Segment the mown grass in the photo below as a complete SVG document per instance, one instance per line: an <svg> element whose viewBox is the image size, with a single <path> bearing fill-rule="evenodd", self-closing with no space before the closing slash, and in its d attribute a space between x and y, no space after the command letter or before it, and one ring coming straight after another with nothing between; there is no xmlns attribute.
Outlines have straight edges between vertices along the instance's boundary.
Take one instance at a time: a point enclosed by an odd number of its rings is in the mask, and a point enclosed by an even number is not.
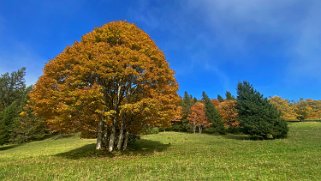
<svg viewBox="0 0 321 181"><path fill-rule="evenodd" d="M230 135L220 136L165 132L153 135L145 135L128 152L109 154L94 151L96 140L80 139L76 136L58 139L53 138L42 141L37 141L22 145L15 145L0 147L0 180L321 180L321 122L311 122L306 123L290 123L290 132L287 139L263 141L248 140L244 135Z"/></svg>

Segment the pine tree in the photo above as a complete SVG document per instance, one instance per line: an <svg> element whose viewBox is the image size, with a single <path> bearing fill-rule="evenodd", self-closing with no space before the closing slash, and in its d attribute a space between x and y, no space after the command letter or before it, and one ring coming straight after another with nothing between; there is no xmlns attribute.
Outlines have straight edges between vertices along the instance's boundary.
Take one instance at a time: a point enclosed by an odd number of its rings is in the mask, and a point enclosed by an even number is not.
<svg viewBox="0 0 321 181"><path fill-rule="evenodd" d="M226 92L225 97L226 95L226 100L235 100L234 96L230 93L232 92L227 91Z"/></svg>
<svg viewBox="0 0 321 181"><path fill-rule="evenodd" d="M16 100L21 98L24 92L26 87L24 78L25 74L25 68L22 68L17 71L13 72L9 74L9 73L2 74L0 77L0 111L2 111Z"/></svg>
<svg viewBox="0 0 321 181"><path fill-rule="evenodd" d="M245 81L238 84L238 88L237 93L238 93L237 100L237 106L241 128L244 133L252 136L253 137L261 139L282 138L287 135L288 129L286 122L281 119L280 113L273 105L269 103L267 99L261 94L253 88L251 84Z"/></svg>
<svg viewBox="0 0 321 181"><path fill-rule="evenodd" d="M49 135L50 134L45 122L41 119L34 115L31 109L27 106L26 105L29 99L28 94L31 91L32 87L30 86L28 87L27 87L19 103L20 105L17 112L16 113L15 119L13 119L12 127L11 129L9 142L14 143L22 143L27 142L33 140L37 140L42 139Z"/></svg>
<svg viewBox="0 0 321 181"><path fill-rule="evenodd" d="M193 99L191 98L191 94L190 96L186 90L184 93L184 94L181 105L182 105L183 109L183 119L186 119L190 111L190 109L193 104Z"/></svg>
<svg viewBox="0 0 321 181"><path fill-rule="evenodd" d="M2 74L0 78L0 145L8 143L10 141L13 128L14 128L15 124L14 124L18 118L23 106L23 96L25 92L25 81L24 83L25 68L21 68L21 69L15 72Z"/></svg>
<svg viewBox="0 0 321 181"><path fill-rule="evenodd" d="M219 102L223 102L224 100L224 99L221 95L217 95L217 99Z"/></svg>
<svg viewBox="0 0 321 181"><path fill-rule="evenodd" d="M181 122L178 122L173 125L173 130L177 131L181 131L186 132L189 130L189 126L188 115L190 114L190 110L193 104L197 102L197 99L195 102L195 98L186 91L185 90L183 98L181 99L182 113Z"/></svg>
<svg viewBox="0 0 321 181"><path fill-rule="evenodd" d="M205 103L205 110L207 119L211 122L211 126L214 132L218 133L223 134L225 133L224 124L220 115L218 111L215 107L213 103L212 103L210 99L204 91L202 94L204 105Z"/></svg>
<svg viewBox="0 0 321 181"><path fill-rule="evenodd" d="M8 143L9 143L10 138L15 120L18 118L19 110L21 110L18 101L15 101L3 110L0 117L1 117L0 124L0 145L2 145Z"/></svg>

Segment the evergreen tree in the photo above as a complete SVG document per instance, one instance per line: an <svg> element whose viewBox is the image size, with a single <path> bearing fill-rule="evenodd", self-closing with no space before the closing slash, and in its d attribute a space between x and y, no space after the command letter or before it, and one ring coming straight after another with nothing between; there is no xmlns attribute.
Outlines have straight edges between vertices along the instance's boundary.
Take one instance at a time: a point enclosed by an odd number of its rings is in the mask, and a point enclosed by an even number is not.
<svg viewBox="0 0 321 181"><path fill-rule="evenodd" d="M15 117L12 121L12 126L10 130L10 137L9 142L17 143L21 143L33 140L38 140L43 138L49 135L50 134L45 122L41 119L34 115L31 109L27 106L26 105L29 99L28 94L31 90L32 88L31 86L26 89L20 102L19 101L20 106L17 110Z"/></svg>
<svg viewBox="0 0 321 181"><path fill-rule="evenodd" d="M18 101L15 101L3 110L0 117L1 118L0 123L0 145L4 145L3 144L9 143L10 138L15 120L18 118L19 110L21 110Z"/></svg>
<svg viewBox="0 0 321 181"><path fill-rule="evenodd" d="M232 92L227 91L226 92L225 97L226 95L226 100L235 100L234 96L230 93Z"/></svg>
<svg viewBox="0 0 321 181"><path fill-rule="evenodd" d="M219 102L223 102L224 100L224 99L221 95L217 95L217 99Z"/></svg>
<svg viewBox="0 0 321 181"><path fill-rule="evenodd" d="M263 139L280 138L287 136L288 128L286 122L281 119L279 111L271 104L270 104L266 98L261 94L253 88L251 84L245 81L238 84L237 94L238 92L237 101L237 106L241 128L243 132L257 138Z"/></svg>
<svg viewBox="0 0 321 181"><path fill-rule="evenodd" d="M210 99L204 91L202 94L204 105L205 103L205 111L207 119L211 122L211 126L214 132L222 134L226 133L225 132L224 125L221 117L218 111L215 107L213 103L212 103Z"/></svg>
<svg viewBox="0 0 321 181"><path fill-rule="evenodd" d="M194 100L197 98L193 98L193 96L187 93L189 92L185 91L184 94L183 98L181 100L182 112L182 116L181 120L183 121L175 123L175 125L173 125L173 130L178 131L182 131L187 132L189 129L189 123L188 118L187 120L189 113L190 115L190 110L192 106L198 100Z"/></svg>
<svg viewBox="0 0 321 181"><path fill-rule="evenodd" d="M9 143L14 142L23 142L37 138L41 138L44 132L48 133L44 122L42 122L30 112L23 117L24 118L20 117L20 113L23 111L28 99L27 95L31 89L31 87L27 88L26 87L24 79L25 73L25 68L21 68L21 69L15 72L2 74L0 78L0 145Z"/></svg>
<svg viewBox="0 0 321 181"><path fill-rule="evenodd" d="M2 111L17 99L20 99L24 92L26 87L24 78L25 74L25 68L22 68L17 71L13 72L9 74L9 73L2 74L0 77L0 111Z"/></svg>
<svg viewBox="0 0 321 181"><path fill-rule="evenodd" d="M184 94L181 105L183 108L183 119L186 119L188 114L189 114L190 109L193 104L191 97L188 93L188 92L185 91Z"/></svg>
<svg viewBox="0 0 321 181"><path fill-rule="evenodd" d="M0 80L0 145L4 144L9 143L11 136L12 131L14 127L14 123L19 116L19 113L22 109L22 101L25 90L25 81L24 83L25 68L22 68L19 70L10 74L8 73L1 75Z"/></svg>

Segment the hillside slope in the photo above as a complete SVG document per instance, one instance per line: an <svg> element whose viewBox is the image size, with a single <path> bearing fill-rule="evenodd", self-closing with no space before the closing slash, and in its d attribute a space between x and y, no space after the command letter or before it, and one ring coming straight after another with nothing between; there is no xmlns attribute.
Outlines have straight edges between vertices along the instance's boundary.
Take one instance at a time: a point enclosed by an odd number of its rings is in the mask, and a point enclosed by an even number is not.
<svg viewBox="0 0 321 181"><path fill-rule="evenodd" d="M112 155L95 151L95 140L81 139L77 136L65 138L52 138L42 141L33 142L22 145L0 146L0 180L100 180L207 180L317 180L321 179L321 123L311 122L309 123L296 123L290 124L290 133L287 139L264 141L256 141L248 140L246 136L236 135L217 136L168 132L144 136L128 151L122 154L116 153Z"/></svg>

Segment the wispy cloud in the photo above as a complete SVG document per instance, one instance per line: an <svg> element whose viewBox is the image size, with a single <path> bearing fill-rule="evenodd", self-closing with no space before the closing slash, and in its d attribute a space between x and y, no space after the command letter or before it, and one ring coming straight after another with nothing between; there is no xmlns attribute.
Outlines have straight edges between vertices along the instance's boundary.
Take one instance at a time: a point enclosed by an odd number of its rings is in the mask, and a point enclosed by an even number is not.
<svg viewBox="0 0 321 181"><path fill-rule="evenodd" d="M321 1L283 0L284 1L274 0L198 0L179 1L171 7L166 9L166 13L157 8L158 1L154 1L156 5L149 1L141 0L139 8L135 9L137 13L135 17L137 21L153 29L167 31L173 35L178 43L184 42L184 38L189 37L186 43L174 46L173 48L189 50L189 64L190 68L200 68L194 65L205 64L207 57L212 57L217 47L227 55L233 57L215 60L209 63L219 71L220 64L258 64L269 61L272 63L277 60L261 59L249 59L245 58L240 61L237 57L257 53L259 46L272 46L270 54L276 53L272 51L281 52L282 56L279 61L284 61L282 64L284 81L290 83L307 78L316 80L321 82L321 59L321 22L318 17L321 17ZM277 47L281 50L276 50L273 44L277 44ZM200 47L193 50L189 47ZM199 24L204 29L198 29ZM197 32L189 31L194 28Z"/></svg>
<svg viewBox="0 0 321 181"><path fill-rule="evenodd" d="M321 81L321 63L320 59L321 51L321 23L319 19L321 15L321 1L310 1L288 0L281 1L273 0L264 0L260 1L254 0L248 0L244 1L236 0L204 0L194 1L190 0L189 4L195 12L202 13L211 28L220 35L217 40L222 42L228 49L238 49L241 51L247 51L250 47L254 37L270 37L275 39L279 39L280 44L283 43L283 53L289 58L284 71L286 79L293 81L297 79L312 78Z"/></svg>

